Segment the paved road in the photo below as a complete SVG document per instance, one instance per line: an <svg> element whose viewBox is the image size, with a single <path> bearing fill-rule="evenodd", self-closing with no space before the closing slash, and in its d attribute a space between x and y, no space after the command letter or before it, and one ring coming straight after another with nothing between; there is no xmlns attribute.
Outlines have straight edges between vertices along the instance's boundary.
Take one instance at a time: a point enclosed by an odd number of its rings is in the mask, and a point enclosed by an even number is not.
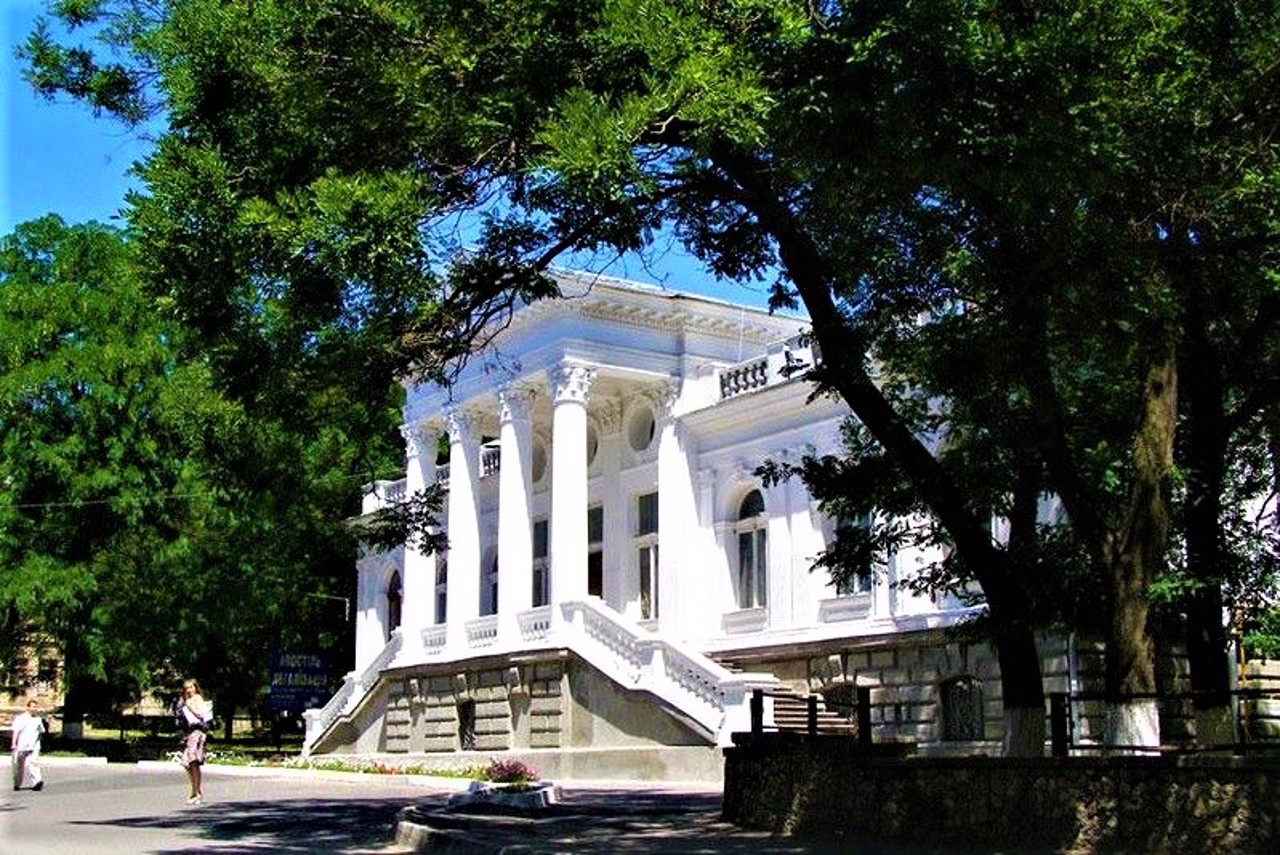
<svg viewBox="0 0 1280 855"><path fill-rule="evenodd" d="M177 766L75 765L54 762L45 765L46 789L42 792L11 792L7 776L0 791L0 851L6 855L137 855L141 853L212 852L225 853L339 853L381 848L392 838L396 812L408 802L446 798L449 790L399 778L373 781L346 776L251 776L211 769L205 776L206 803L187 807L185 776ZM8 775L8 765L0 763L0 775Z"/></svg>

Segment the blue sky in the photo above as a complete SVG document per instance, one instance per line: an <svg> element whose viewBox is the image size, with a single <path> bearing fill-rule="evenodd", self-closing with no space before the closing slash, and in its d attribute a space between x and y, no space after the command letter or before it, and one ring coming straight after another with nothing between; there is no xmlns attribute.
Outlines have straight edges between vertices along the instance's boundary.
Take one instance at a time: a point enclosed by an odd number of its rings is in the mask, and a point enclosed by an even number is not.
<svg viewBox="0 0 1280 855"><path fill-rule="evenodd" d="M95 118L87 107L64 100L50 102L36 96L20 75L20 66L13 51L25 38L43 5L35 0L0 0L3 11L0 27L3 43L3 87L0 91L0 136L5 141L0 165L0 233L8 234L16 224L49 213L57 213L69 222L109 221L122 206L126 191L138 184L127 176L131 164L145 155L151 146L138 134L107 118Z"/></svg>
<svg viewBox="0 0 1280 855"><path fill-rule="evenodd" d="M36 96L22 76L14 51L24 40L44 6L39 0L0 0L0 38L3 44L0 97L0 137L4 142L0 166L0 234L9 234L17 224L53 212L71 224L96 220L110 223L123 206L127 191L142 187L129 173L131 165L145 157L152 147L141 131L131 130L107 117L95 117L89 108L64 98L52 102ZM648 264L636 258L575 259L575 265L612 276L659 284L665 287L763 307L768 299L764 283L747 286L717 282L671 241L666 247L651 251Z"/></svg>

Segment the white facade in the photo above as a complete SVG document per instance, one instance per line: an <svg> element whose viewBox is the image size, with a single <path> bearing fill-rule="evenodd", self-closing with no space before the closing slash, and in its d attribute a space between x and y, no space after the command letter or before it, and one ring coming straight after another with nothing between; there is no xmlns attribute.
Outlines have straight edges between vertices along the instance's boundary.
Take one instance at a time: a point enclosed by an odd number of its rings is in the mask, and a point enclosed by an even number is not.
<svg viewBox="0 0 1280 855"><path fill-rule="evenodd" d="M352 720L386 674L407 680L404 690L421 704L427 675L557 649L566 649L627 691L640 690L698 726L714 744L745 723L744 695L752 686L771 686L786 675L731 673L715 661L764 662L802 648L811 656L953 624L963 613L898 589L896 579L931 556L891 554L870 582L839 593L824 572L810 569L835 530L798 479L766 487L753 472L762 462L837 452L845 406L829 397L808 400L813 387L784 368L812 363L817 355L805 336L806 322L726 303L613 280L563 278L564 298L524 307L466 367L452 389L411 385L405 410L407 473L403 482L379 482L364 504L366 514L438 479L447 480L447 555L422 555L411 546L360 559L355 667L342 692L325 710L309 713L309 747L342 717ZM526 681L514 667L507 688Z"/></svg>

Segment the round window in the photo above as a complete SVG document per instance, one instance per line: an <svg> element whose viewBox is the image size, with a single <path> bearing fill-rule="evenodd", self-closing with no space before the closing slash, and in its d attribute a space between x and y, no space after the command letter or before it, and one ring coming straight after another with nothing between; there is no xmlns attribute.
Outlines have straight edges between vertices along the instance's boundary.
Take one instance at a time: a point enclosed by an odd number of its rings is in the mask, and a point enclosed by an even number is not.
<svg viewBox="0 0 1280 855"><path fill-rule="evenodd" d="M588 467L594 462L599 446L599 440L597 431L594 425L589 424L587 431L587 446L586 450Z"/></svg>
<svg viewBox="0 0 1280 855"><path fill-rule="evenodd" d="M655 431L655 420L652 410L646 405L641 405L632 412L628 421L628 440L632 449L637 452L642 452L651 446Z"/></svg>

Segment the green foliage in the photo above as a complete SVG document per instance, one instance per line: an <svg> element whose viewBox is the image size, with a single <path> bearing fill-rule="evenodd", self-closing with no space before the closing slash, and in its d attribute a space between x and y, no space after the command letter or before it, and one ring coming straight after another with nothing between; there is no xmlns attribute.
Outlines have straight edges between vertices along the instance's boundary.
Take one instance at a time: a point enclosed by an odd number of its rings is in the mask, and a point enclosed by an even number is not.
<svg viewBox="0 0 1280 855"><path fill-rule="evenodd" d="M541 273L563 251L643 249L667 226L718 275L744 280L780 270L774 303L804 302L826 362L811 378L848 402L874 444L853 437L846 460L816 461L802 472L834 513L911 509L929 516L933 541L954 551L931 584L965 588L971 575L985 586L995 624L1018 625L1063 618L1063 588L1087 591L1067 615L1130 607L1126 621L1142 623L1149 583L1163 572L1176 494L1190 507L1229 492L1222 519L1240 519L1252 493L1207 476L1215 461L1256 460L1272 443L1276 399L1277 83L1273 56L1280 25L1270 3L1168 4L1139 0L1023 7L989 0L927 3L627 0L441 3L353 0L176 0L160 6L120 0L62 5L66 23L94 22L129 53L132 81L167 113L171 128L142 170L149 189L131 210L148 286L185 323L184 352L201 354L235 403L301 431L339 430L322 448L358 447L368 462L390 459L381 431L390 380L412 369L438 381L515 305L550 293ZM34 81L136 119L107 62L59 52L46 30L26 48ZM1172 379L1153 382L1152 366L1176 367L1184 390L1213 388L1223 412L1224 442L1172 465ZM1038 525L1039 500L1056 494L1067 532ZM1233 548L1266 562L1267 548L1232 521ZM1231 470L1238 481L1274 483L1273 466ZM481 228L474 243L449 227L464 215ZM1216 583L1227 561L1188 571ZM992 515L1008 520L1008 540L991 538ZM1221 383L1192 375L1204 364L1219 365Z"/></svg>
<svg viewBox="0 0 1280 855"><path fill-rule="evenodd" d="M0 607L57 638L66 654L71 686L107 704L133 700L139 690L158 683L162 692L178 673L197 673L225 710L254 700L271 650L302 643L342 651L347 631L340 613L303 593L346 589L355 543L340 523L354 505L368 449L352 442L339 395L321 388L291 411L296 422L253 410L221 393L209 359L183 354L187 331L155 310L138 274L137 245L123 233L99 225L67 226L53 216L22 225L0 245L0 481L6 485L0 511ZM378 416L353 407L348 415L392 431L397 410L389 400Z"/></svg>
<svg viewBox="0 0 1280 855"><path fill-rule="evenodd" d="M1243 635L1243 644L1246 657L1250 659L1280 659L1280 608L1273 608L1256 614L1247 627Z"/></svg>

